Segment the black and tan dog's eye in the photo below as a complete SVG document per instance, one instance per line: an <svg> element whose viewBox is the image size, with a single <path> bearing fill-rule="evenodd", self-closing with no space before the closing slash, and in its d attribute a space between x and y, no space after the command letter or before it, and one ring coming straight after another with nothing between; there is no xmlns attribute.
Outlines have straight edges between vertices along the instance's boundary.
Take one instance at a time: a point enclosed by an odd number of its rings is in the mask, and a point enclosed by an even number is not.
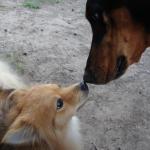
<svg viewBox="0 0 150 150"><path fill-rule="evenodd" d="M99 18L99 14L97 13L93 14L91 17L92 21L97 21Z"/></svg>
<svg viewBox="0 0 150 150"><path fill-rule="evenodd" d="M95 19L99 19L99 14L97 13L94 14Z"/></svg>
<svg viewBox="0 0 150 150"><path fill-rule="evenodd" d="M64 105L64 103L62 99L60 97L57 101L57 110L61 109Z"/></svg>

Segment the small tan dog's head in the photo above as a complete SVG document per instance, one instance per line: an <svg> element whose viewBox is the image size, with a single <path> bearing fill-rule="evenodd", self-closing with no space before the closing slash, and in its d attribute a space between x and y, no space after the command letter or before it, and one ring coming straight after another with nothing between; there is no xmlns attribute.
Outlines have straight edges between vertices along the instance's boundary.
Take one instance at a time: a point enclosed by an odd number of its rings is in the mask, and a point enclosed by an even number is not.
<svg viewBox="0 0 150 150"><path fill-rule="evenodd" d="M3 138L1 142L5 144L16 145L33 145L39 143L45 143L50 146L57 147L58 137L56 136L62 136L66 129L69 122L75 113L77 109L81 102L81 95L87 95L88 91L88 86L84 83L77 84L67 87L63 88L57 85L53 84L41 85L35 86L29 89L23 90L17 90L9 94L8 98L5 105L10 108L9 112L8 112L6 120L8 129Z"/></svg>

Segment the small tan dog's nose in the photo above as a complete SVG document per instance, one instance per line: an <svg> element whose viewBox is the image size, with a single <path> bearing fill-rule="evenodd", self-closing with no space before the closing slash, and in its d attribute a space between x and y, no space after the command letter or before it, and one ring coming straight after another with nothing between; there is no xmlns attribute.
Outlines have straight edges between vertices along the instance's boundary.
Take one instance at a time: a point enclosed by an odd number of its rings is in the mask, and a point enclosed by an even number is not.
<svg viewBox="0 0 150 150"><path fill-rule="evenodd" d="M86 82L83 81L74 85L74 88L78 88L76 89L81 90L79 91L85 94L88 95L89 91L88 84L87 86Z"/></svg>
<svg viewBox="0 0 150 150"><path fill-rule="evenodd" d="M83 81L80 83L80 87L81 91L89 92L89 89L87 84L85 84L87 83Z"/></svg>

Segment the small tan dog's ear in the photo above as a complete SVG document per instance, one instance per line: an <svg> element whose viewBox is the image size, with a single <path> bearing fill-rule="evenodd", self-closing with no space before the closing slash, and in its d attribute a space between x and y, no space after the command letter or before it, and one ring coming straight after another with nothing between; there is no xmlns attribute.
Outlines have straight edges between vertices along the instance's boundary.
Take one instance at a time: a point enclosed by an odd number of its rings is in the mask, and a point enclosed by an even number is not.
<svg viewBox="0 0 150 150"><path fill-rule="evenodd" d="M4 90L0 88L0 100L4 100L15 90L13 89L6 89Z"/></svg>
<svg viewBox="0 0 150 150"><path fill-rule="evenodd" d="M13 129L8 130L8 131L5 135L2 141L2 144L19 146L24 145L32 145L38 142L39 141L39 137L36 131L31 128L27 126L25 127L21 127L18 129L13 130Z"/></svg>

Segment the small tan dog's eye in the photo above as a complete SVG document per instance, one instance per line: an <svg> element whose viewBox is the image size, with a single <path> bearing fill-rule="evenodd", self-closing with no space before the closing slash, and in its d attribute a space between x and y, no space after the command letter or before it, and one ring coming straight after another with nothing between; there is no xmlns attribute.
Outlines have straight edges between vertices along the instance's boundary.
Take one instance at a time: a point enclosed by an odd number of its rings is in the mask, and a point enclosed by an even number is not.
<svg viewBox="0 0 150 150"><path fill-rule="evenodd" d="M62 99L60 97L57 101L57 110L61 109L63 107L64 103Z"/></svg>

